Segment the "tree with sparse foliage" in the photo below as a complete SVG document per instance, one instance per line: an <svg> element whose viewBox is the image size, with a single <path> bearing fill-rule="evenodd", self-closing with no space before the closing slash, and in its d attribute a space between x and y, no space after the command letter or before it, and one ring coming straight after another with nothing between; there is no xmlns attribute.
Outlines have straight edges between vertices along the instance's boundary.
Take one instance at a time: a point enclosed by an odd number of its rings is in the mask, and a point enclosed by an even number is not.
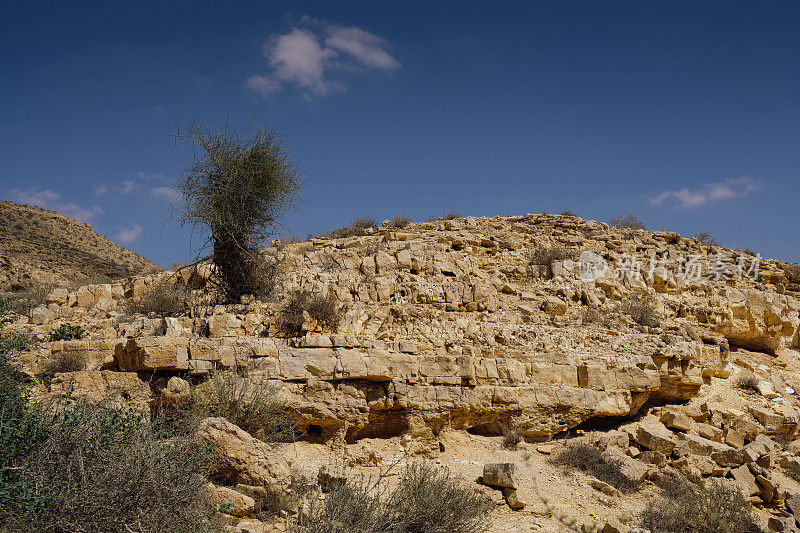
<svg viewBox="0 0 800 533"><path fill-rule="evenodd" d="M242 295L259 293L265 272L270 273L275 269L263 269L263 260L259 257L258 246L266 238L278 233L277 226L285 210L292 206L300 190L299 170L285 149L282 136L264 126L257 126L247 135L225 129L217 130L203 124L190 124L184 129L179 128L176 137L179 141L190 143L197 148L194 161L182 172L177 184L184 202L181 223L204 228L210 234L211 258L214 269L214 280L223 296L229 301L238 301Z"/></svg>

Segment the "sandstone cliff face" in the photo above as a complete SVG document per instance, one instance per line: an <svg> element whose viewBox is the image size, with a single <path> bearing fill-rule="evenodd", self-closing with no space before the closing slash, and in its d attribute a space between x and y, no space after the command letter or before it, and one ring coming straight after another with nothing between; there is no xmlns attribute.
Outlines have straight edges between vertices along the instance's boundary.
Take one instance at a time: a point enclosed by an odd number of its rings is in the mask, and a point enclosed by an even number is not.
<svg viewBox="0 0 800 533"><path fill-rule="evenodd" d="M636 414L646 402L669 403L691 399L712 376L725 377L730 371L729 352L739 347L775 355L800 347L800 293L774 261L760 261L758 282L746 276L688 276L685 269L689 261L752 267L752 258L731 250L706 246L673 233L612 229L603 224L567 216L529 215L516 217L470 218L415 224L401 230L384 227L367 236L342 239L320 238L265 251L279 259L281 275L277 301L225 306L195 306L189 316L170 318L126 316L125 303L145 292L158 276L54 292L44 305L11 326L19 331L42 333L60 320L82 325L91 332L87 340L44 344L30 358L73 349L88 354L94 370L206 374L214 367L249 367L252 379L268 379L280 384L297 427L312 439L353 441L403 435L412 450L431 450L442 433L458 429L481 435L497 435L511 427L520 429L527 440L543 440L588 421ZM326 331L306 313L301 336L287 338L280 333L282 300L295 293L334 294L342 317L336 331ZM634 322L624 305L647 297L661 320ZM607 270L588 273L581 258L602 258ZM177 275L201 287L203 271ZM672 267L682 258L684 271ZM652 258L658 267L649 273Z"/></svg>

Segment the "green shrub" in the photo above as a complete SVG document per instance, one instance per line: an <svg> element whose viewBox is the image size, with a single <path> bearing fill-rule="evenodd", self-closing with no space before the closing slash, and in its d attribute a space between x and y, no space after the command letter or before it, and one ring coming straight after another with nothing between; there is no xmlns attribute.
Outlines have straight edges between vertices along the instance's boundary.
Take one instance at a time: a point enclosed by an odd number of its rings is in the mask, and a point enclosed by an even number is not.
<svg viewBox="0 0 800 533"><path fill-rule="evenodd" d="M210 416L223 417L255 437L264 440L287 442L296 440L294 424L286 412L286 405L278 399L276 388L264 379L250 379L247 375L232 371L218 371L205 383L196 388L193 392L191 403L186 409L192 410L194 418L204 418Z"/></svg>
<svg viewBox="0 0 800 533"><path fill-rule="evenodd" d="M658 327L661 321L661 317L655 308L650 297L644 296L630 296L623 301L620 306L620 311L625 314L631 317L637 324L650 327Z"/></svg>
<svg viewBox="0 0 800 533"><path fill-rule="evenodd" d="M140 296L128 302L126 306L127 312L131 314L141 314L145 315L154 314L164 316L173 316L185 311L190 294L188 289L182 282L169 278L161 278L148 286Z"/></svg>
<svg viewBox="0 0 800 533"><path fill-rule="evenodd" d="M281 333L287 336L298 336L302 334L304 321L304 310L321 325L335 331L340 321L336 298L331 294L325 295L311 295L307 293L295 293L281 311L282 322Z"/></svg>
<svg viewBox="0 0 800 533"><path fill-rule="evenodd" d="M644 224L634 213L628 213L623 217L613 217L608 220L608 224L613 227L621 229L628 229L641 230L646 229Z"/></svg>
<svg viewBox="0 0 800 533"><path fill-rule="evenodd" d="M81 326L73 326L70 324L66 324L62 323L58 328L53 329L48 333L47 338L48 341L60 341L77 340L81 339L86 332Z"/></svg>
<svg viewBox="0 0 800 533"><path fill-rule="evenodd" d="M204 482L202 466L208 455L186 438L172 438L168 445L157 436L146 415L116 409L70 404L63 400L48 404L30 402L26 385L20 381L11 364L11 355L23 344L18 339L0 337L0 492L0 530L10 532L48 531L64 533L78 531L157 532L161 531L192 532L217 530L198 494Z"/></svg>
<svg viewBox="0 0 800 533"><path fill-rule="evenodd" d="M751 513L751 506L739 489L718 480L707 482L693 483L681 478L674 477L664 485L664 492L660 497L648 503L641 516L642 526L656 533L760 533L760 529Z"/></svg>
<svg viewBox="0 0 800 533"><path fill-rule="evenodd" d="M324 499L316 498L312 500L308 513L299 519L299 523L292 526L291 531L309 533L322 533L351 531L365 533L475 533L483 531L488 527L488 502L471 487L451 477L446 469L437 468L428 463L413 463L404 468L395 490L389 491L380 483L372 483L362 478L349 478L344 482L329 485Z"/></svg>
<svg viewBox="0 0 800 533"><path fill-rule="evenodd" d="M627 476L623 470L622 460L611 457L606 453L593 446L584 444L571 445L554 457L553 462L568 469L576 469L589 474L623 492L631 492L639 489L639 484Z"/></svg>

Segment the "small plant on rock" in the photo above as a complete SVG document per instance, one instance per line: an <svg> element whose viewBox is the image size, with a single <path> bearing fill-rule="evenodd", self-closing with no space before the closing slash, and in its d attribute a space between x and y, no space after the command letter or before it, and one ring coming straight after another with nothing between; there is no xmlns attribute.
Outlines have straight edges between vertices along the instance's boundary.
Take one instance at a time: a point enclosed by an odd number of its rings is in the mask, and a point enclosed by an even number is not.
<svg viewBox="0 0 800 533"><path fill-rule="evenodd" d="M743 391L750 393L760 394L758 386L759 381L757 377L750 373L748 373L743 375L737 380L736 384L737 388Z"/></svg>
<svg viewBox="0 0 800 533"><path fill-rule="evenodd" d="M295 440L294 424L286 412L285 404L278 399L276 388L264 379L251 379L245 374L233 371L219 371L214 373L211 379L194 390L191 405L187 407L198 417L216 416L223 417L255 437L264 440L290 442Z"/></svg>
<svg viewBox="0 0 800 533"><path fill-rule="evenodd" d="M405 228L413 222L411 218L407 216L403 215L398 215L393 217L392 222L392 227L399 229Z"/></svg>
<svg viewBox="0 0 800 533"><path fill-rule="evenodd" d="M41 376L47 377L51 377L58 373L73 372L84 370L87 363L85 352L74 350L64 350L56 353L45 359L42 366Z"/></svg>
<svg viewBox="0 0 800 533"><path fill-rule="evenodd" d="M185 311L189 294L187 287L182 282L169 278L163 278L154 282L137 298L130 301L127 305L127 311L132 314L155 314L163 316L172 316Z"/></svg>
<svg viewBox="0 0 800 533"><path fill-rule="evenodd" d="M48 341L62 341L77 340L81 339L86 332L81 326L73 326L67 323L62 323L59 327L52 330L48 333L47 338Z"/></svg>
<svg viewBox="0 0 800 533"><path fill-rule="evenodd" d="M377 223L374 219L365 217L358 217L348 226L334 230L328 236L332 238L339 238L364 236L370 233L370 230L377 228Z"/></svg>
<svg viewBox="0 0 800 533"><path fill-rule="evenodd" d="M702 244L708 246L719 246L719 242L715 239L713 235L707 232L699 232L692 237Z"/></svg>
<svg viewBox="0 0 800 533"><path fill-rule="evenodd" d="M620 217L613 217L608 220L608 224L613 227L621 229L625 229L642 230L646 229L644 224L634 213L628 213L624 216Z"/></svg>
<svg viewBox="0 0 800 533"><path fill-rule="evenodd" d="M800 284L800 264L796 263L782 263L781 266L785 273L788 281L793 284Z"/></svg>
<svg viewBox="0 0 800 533"><path fill-rule="evenodd" d="M340 320L336 298L332 295L311 295L307 293L298 293L293 295L281 311L282 323L282 334L289 336L298 336L302 334L305 321L304 316L304 311L319 324L332 330L337 328Z"/></svg>
<svg viewBox="0 0 800 533"><path fill-rule="evenodd" d="M650 297L646 296L631 296L622 301L620 307L620 311L625 314L631 317L637 324L650 327L658 327L661 321L661 317L655 308Z"/></svg>

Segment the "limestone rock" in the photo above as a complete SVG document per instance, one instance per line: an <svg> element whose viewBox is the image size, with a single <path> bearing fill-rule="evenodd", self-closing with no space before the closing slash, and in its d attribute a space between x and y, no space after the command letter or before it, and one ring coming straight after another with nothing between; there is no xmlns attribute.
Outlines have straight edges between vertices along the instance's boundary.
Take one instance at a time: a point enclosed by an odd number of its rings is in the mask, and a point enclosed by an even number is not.
<svg viewBox="0 0 800 533"><path fill-rule="evenodd" d="M516 489L517 485L515 478L516 466L514 463L490 463L484 465L482 482L485 484L494 487Z"/></svg>
<svg viewBox="0 0 800 533"><path fill-rule="evenodd" d="M290 467L285 458L275 452L265 443L253 437L224 418L211 417L202 420L197 431L198 440L213 446L214 457L210 465L214 475L225 479L231 483L239 483L252 485L275 484L288 484L291 478Z"/></svg>

